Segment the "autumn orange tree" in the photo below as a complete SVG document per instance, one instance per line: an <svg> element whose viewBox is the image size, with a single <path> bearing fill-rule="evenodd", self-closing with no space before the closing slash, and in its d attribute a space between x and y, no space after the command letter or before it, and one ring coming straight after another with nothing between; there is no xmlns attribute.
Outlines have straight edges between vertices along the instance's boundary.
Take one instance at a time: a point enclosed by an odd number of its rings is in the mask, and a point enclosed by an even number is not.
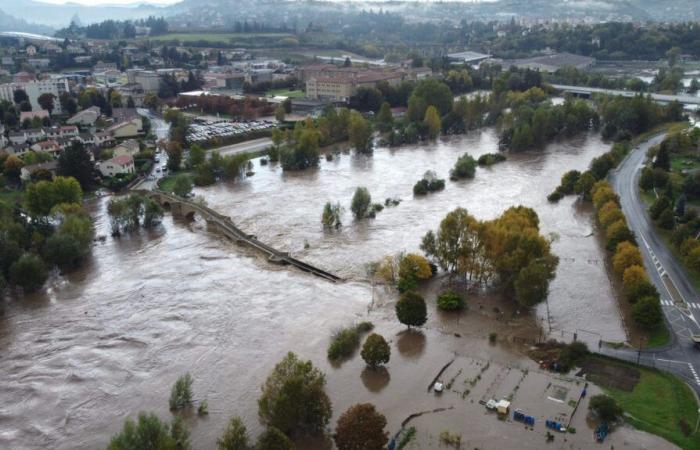
<svg viewBox="0 0 700 450"><path fill-rule="evenodd" d="M388 437L387 433L384 429L387 423L386 418L380 413L376 411L374 405L367 403L353 405L342 414L337 423L334 440L339 450L384 450L388 441Z"/></svg>
<svg viewBox="0 0 700 450"><path fill-rule="evenodd" d="M444 270L474 283L497 285L524 307L531 306L545 299L548 291L549 282L553 279L559 259L551 253L550 243L539 231L539 218L533 209L520 206L507 209L500 217L490 221L479 221L462 208L458 208L446 215L436 232L430 231L423 237L421 249Z"/></svg>

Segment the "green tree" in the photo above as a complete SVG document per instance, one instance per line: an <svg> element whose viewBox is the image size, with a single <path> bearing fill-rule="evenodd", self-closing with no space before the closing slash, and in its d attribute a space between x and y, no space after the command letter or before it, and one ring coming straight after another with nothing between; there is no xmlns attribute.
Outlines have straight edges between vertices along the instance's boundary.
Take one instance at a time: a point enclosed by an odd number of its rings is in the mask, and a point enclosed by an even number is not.
<svg viewBox="0 0 700 450"><path fill-rule="evenodd" d="M383 102L376 117L376 122L378 130L383 133L387 132L391 130L393 126L394 120L390 105L388 102Z"/></svg>
<svg viewBox="0 0 700 450"><path fill-rule="evenodd" d="M61 267L69 267L74 265L80 260L82 253L79 244L74 238L69 235L55 233L46 240L45 247L43 254L46 261Z"/></svg>
<svg viewBox="0 0 700 450"><path fill-rule="evenodd" d="M581 197L586 200L591 200L591 190L596 181L595 177L593 175L590 171L587 171L582 173L578 180L575 184L574 188L574 192Z"/></svg>
<svg viewBox="0 0 700 450"><path fill-rule="evenodd" d="M353 405L341 415L337 422L336 431L333 437L338 450L381 450L385 449L388 441L388 437L387 433L384 429L387 423L386 418L380 413L376 411L375 406L369 403Z"/></svg>
<svg viewBox="0 0 700 450"><path fill-rule="evenodd" d="M464 309L466 305L463 297L454 291L449 290L439 294L437 298L437 305L439 309L446 311L455 311Z"/></svg>
<svg viewBox="0 0 700 450"><path fill-rule="evenodd" d="M440 116L435 106L430 105L426 110L424 119L424 123L427 129L429 138L434 140L438 136L441 130L442 126Z"/></svg>
<svg viewBox="0 0 700 450"><path fill-rule="evenodd" d="M645 166L642 170L639 180L639 185L642 190L646 191L651 190L654 186L653 169Z"/></svg>
<svg viewBox="0 0 700 450"><path fill-rule="evenodd" d="M659 298L655 296L646 296L639 299L632 307L632 316L635 322L642 327L650 331L660 325L663 319L663 314L660 303Z"/></svg>
<svg viewBox="0 0 700 450"><path fill-rule="evenodd" d="M53 111L55 106L55 95L50 93L42 93L37 99L38 103L42 109L48 111L50 115Z"/></svg>
<svg viewBox="0 0 700 450"><path fill-rule="evenodd" d="M178 196L185 198L189 196L192 191L193 185L192 181L189 175L185 174L180 174L176 176L173 186L173 193Z"/></svg>
<svg viewBox="0 0 700 450"><path fill-rule="evenodd" d="M182 417L179 413L173 419L171 423L170 431L171 437L175 440L176 450L190 450L189 433Z"/></svg>
<svg viewBox="0 0 700 450"><path fill-rule="evenodd" d="M260 420L268 426L274 427L287 434L300 430L320 431L326 426L331 416L331 403L325 391L325 375L309 361L301 361L295 354L290 352L283 360L276 365L262 387L262 394L258 402Z"/></svg>
<svg viewBox="0 0 700 450"><path fill-rule="evenodd" d="M172 171L179 171L182 163L182 145L177 141L169 141L166 147L166 151L168 158L167 164L167 168Z"/></svg>
<svg viewBox="0 0 700 450"><path fill-rule="evenodd" d="M46 268L42 260L36 255L29 253L24 253L17 261L13 263L9 270L9 280L11 284L21 287L25 293L31 293L36 291L41 288L48 277Z"/></svg>
<svg viewBox="0 0 700 450"><path fill-rule="evenodd" d="M63 176L75 178L83 189L87 189L91 186L94 179L94 167L90 155L81 142L75 141L61 153L58 159L58 173Z"/></svg>
<svg viewBox="0 0 700 450"><path fill-rule="evenodd" d="M254 449L255 450L295 450L295 447L291 440L281 431L274 427L268 427L259 437Z"/></svg>
<svg viewBox="0 0 700 450"><path fill-rule="evenodd" d="M342 226L341 217L342 211L343 209L339 203L332 204L331 202L327 202L324 207L322 215L322 223L325 229L337 229Z"/></svg>
<svg viewBox="0 0 700 450"><path fill-rule="evenodd" d="M464 154L458 158L453 168L450 172L450 179L454 181L465 178L474 178L477 163L472 156L468 154Z"/></svg>
<svg viewBox="0 0 700 450"><path fill-rule="evenodd" d="M171 436L169 426L158 418L155 414L151 413L140 412L136 423L130 419L126 420L121 432L116 435L111 439L107 449L112 450L178 450L177 440Z"/></svg>
<svg viewBox="0 0 700 450"><path fill-rule="evenodd" d="M366 363L369 366L374 369L381 365L388 363L390 359L390 347L382 336L376 333L372 333L367 338L362 348L361 353L362 358Z"/></svg>
<svg viewBox="0 0 700 450"><path fill-rule="evenodd" d="M219 450L249 450L249 439L247 430L240 417L235 416L230 419L222 436L217 439L217 445Z"/></svg>
<svg viewBox="0 0 700 450"><path fill-rule="evenodd" d="M202 164L206 161L206 153L204 149L200 146L195 144L190 147L188 159L187 163L188 167L192 168L196 168Z"/></svg>
<svg viewBox="0 0 700 450"><path fill-rule="evenodd" d="M286 112L283 106L280 104L275 110L275 117L278 122L284 122L286 117Z"/></svg>
<svg viewBox="0 0 700 450"><path fill-rule="evenodd" d="M518 273L515 283L515 297L518 304L526 308L531 307L545 300L548 294L548 289L550 281L554 278L558 260L556 256L551 255L543 258L534 259Z"/></svg>
<svg viewBox="0 0 700 450"><path fill-rule="evenodd" d="M414 292L410 291L402 294L397 303L395 309L398 320L403 324L409 327L413 326L420 327L427 321L427 311L425 301L422 296Z"/></svg>
<svg viewBox="0 0 700 450"><path fill-rule="evenodd" d="M361 153L371 153L373 144L372 141L372 130L371 125L358 111L352 111L350 115L350 121L348 127L348 132L349 140L357 151Z"/></svg>
<svg viewBox="0 0 700 450"><path fill-rule="evenodd" d="M351 210L356 220L360 220L366 217L368 213L371 203L371 196L367 188L363 187L358 187L355 191L351 203Z"/></svg>
<svg viewBox="0 0 700 450"><path fill-rule="evenodd" d="M41 181L28 185L26 191L27 207L32 214L36 216L48 216L55 205L62 204L69 204L73 203L78 204L82 201L83 192L80 185L76 179L71 177L62 177L58 176L51 181Z"/></svg>
<svg viewBox="0 0 700 450"><path fill-rule="evenodd" d="M589 404L589 409L604 422L615 422L623 413L622 409L613 398L606 395L601 394L591 397Z"/></svg>
<svg viewBox="0 0 700 450"><path fill-rule="evenodd" d="M188 372L178 378L172 387L169 402L170 411L175 411L183 409L192 405L192 387L193 381L192 377Z"/></svg>

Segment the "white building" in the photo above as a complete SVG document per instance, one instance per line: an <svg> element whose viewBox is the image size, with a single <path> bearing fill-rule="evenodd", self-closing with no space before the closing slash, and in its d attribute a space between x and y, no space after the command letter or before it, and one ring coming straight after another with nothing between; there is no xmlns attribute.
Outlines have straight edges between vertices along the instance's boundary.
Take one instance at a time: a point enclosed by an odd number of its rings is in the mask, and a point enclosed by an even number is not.
<svg viewBox="0 0 700 450"><path fill-rule="evenodd" d="M43 94L48 93L55 95L54 104L54 113L62 113L59 97L62 92L69 92L69 87L67 79L62 77L63 78L54 78L43 80L33 81L25 83L22 83L24 91L26 92L33 110L41 110L41 107L38 102L38 98Z"/></svg>
<svg viewBox="0 0 700 450"><path fill-rule="evenodd" d="M121 155L123 156L118 156L103 162L99 163L99 170L104 177L113 177L117 175L135 173L134 159L128 155Z"/></svg>
<svg viewBox="0 0 700 450"><path fill-rule="evenodd" d="M14 83L0 84L0 100L5 100L14 103L14 90L24 90L28 97L33 111L39 111L42 109L38 102L38 98L43 94L48 93L55 95L54 104L54 112L58 113L62 113L59 97L61 93L70 91L67 78L63 77L59 77L42 80Z"/></svg>
<svg viewBox="0 0 700 450"><path fill-rule="evenodd" d="M146 93L150 92L154 93L158 91L160 87L160 78L157 72L138 69L129 69L127 72L128 83L138 83Z"/></svg>

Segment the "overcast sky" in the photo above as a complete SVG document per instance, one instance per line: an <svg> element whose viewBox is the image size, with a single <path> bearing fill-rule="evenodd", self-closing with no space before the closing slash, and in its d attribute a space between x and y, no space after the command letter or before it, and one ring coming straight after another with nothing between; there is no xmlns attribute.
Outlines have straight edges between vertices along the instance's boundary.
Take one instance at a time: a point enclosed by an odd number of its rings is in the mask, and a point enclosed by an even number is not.
<svg viewBox="0 0 700 450"><path fill-rule="evenodd" d="M41 2L58 4L75 3L85 5L130 5L135 5L140 3L159 4L169 4L176 3L181 0L36 0Z"/></svg>

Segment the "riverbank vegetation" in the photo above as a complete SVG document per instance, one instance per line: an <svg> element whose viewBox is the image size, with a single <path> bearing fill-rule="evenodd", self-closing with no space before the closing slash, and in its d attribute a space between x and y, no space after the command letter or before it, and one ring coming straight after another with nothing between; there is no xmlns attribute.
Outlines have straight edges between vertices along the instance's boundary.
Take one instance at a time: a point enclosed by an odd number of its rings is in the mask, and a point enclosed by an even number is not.
<svg viewBox="0 0 700 450"><path fill-rule="evenodd" d="M419 254L402 252L395 255L386 256L377 264L375 273L376 277L392 286L396 286L400 292L405 292L416 288L420 282L430 279L434 274L433 268L428 260Z"/></svg>
<svg viewBox="0 0 700 450"><path fill-rule="evenodd" d="M146 228L150 228L158 224L162 218L163 214L163 210L157 202L149 197L137 194L132 194L128 196L111 200L108 205L108 213L110 217L110 223L113 235L118 236L124 233L134 231L140 227Z"/></svg>
<svg viewBox="0 0 700 450"><path fill-rule="evenodd" d="M73 177L55 177L52 181L43 180L28 185L23 203L9 204L0 200L0 292L6 287L21 288L24 293L30 293L40 289L48 277L49 271L53 266L65 270L79 266L90 253L94 237L94 227L89 215L82 207L83 192L80 185Z"/></svg>
<svg viewBox="0 0 700 450"><path fill-rule="evenodd" d="M468 282L480 285L495 286L501 289L521 306L530 307L544 300L548 294L549 282L553 279L559 258L552 254L549 241L539 233L539 219L534 210L521 206L508 208L499 218L488 221L479 221L462 208L458 208L449 213L441 222L437 231L430 231L423 237L421 247L425 254L444 270L454 276L458 276Z"/></svg>
<svg viewBox="0 0 700 450"><path fill-rule="evenodd" d="M427 171L419 181L415 184L413 188L413 192L414 196L424 196L430 193L440 191L445 188L445 180L437 178L437 175L432 171Z"/></svg>
<svg viewBox="0 0 700 450"><path fill-rule="evenodd" d="M356 351L359 346L361 336L366 333L372 330L375 326L370 322L363 322L347 327L341 328L335 331L332 336L327 352L328 359L332 361L336 361L349 356Z"/></svg>

